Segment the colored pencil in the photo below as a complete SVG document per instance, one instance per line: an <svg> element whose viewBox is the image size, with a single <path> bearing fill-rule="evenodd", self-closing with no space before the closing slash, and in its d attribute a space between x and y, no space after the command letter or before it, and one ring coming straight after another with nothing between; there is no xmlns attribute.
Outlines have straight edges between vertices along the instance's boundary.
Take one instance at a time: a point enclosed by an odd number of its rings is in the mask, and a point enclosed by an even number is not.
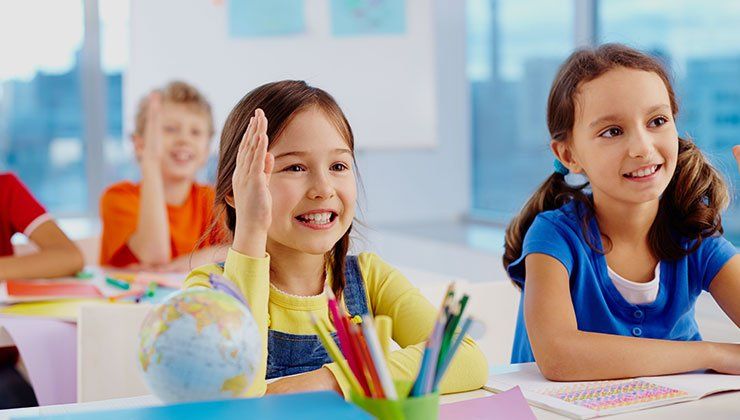
<svg viewBox="0 0 740 420"><path fill-rule="evenodd" d="M384 356L376 329L374 325L373 318L369 315L363 315L362 329L372 358L380 380L383 391L387 399L393 400L397 400L398 396L395 388L389 368Z"/></svg>
<svg viewBox="0 0 740 420"><path fill-rule="evenodd" d="M356 339L361 356L361 359L366 367L369 375L369 380L372 384L372 388L375 394L374 398L385 398L385 394L375 365L370 354L368 346L361 328L353 323L352 328L353 335Z"/></svg>
<svg viewBox="0 0 740 420"><path fill-rule="evenodd" d="M468 317L464 322L460 332L455 338L439 370L438 370L432 390L434 391L438 390L439 384L444 376L455 354L458 350L464 338L471 326L473 321L472 317Z"/></svg>
<svg viewBox="0 0 740 420"><path fill-rule="evenodd" d="M352 388L357 395L364 395L364 391L357 380L355 376L351 371L346 360L325 327L317 320L313 314L310 314L313 326L323 345L332 359L339 367L341 372Z"/></svg>
<svg viewBox="0 0 740 420"><path fill-rule="evenodd" d="M345 318L341 315L336 297L331 289L327 286L326 291L328 301L329 313L335 326L341 350L349 365L352 371L359 381L363 389L369 395L370 390L366 381L361 367L359 364L358 356L353 349L351 345L351 338L349 334L348 325Z"/></svg>

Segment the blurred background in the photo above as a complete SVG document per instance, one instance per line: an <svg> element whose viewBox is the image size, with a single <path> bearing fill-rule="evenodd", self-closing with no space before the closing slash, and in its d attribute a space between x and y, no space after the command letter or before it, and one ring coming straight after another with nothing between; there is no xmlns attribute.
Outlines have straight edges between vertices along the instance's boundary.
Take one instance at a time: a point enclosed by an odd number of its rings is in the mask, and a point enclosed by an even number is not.
<svg viewBox="0 0 740 420"><path fill-rule="evenodd" d="M740 141L740 2L729 0L652 0L409 0L345 1L345 6L358 9L384 3L403 19L398 27L383 34L338 38L345 35L317 27L327 20L318 16L337 7L337 0L282 1L284 7L300 7L295 15L306 20L296 33L231 42L248 56L252 48L287 48L306 39L319 49L323 43L333 48L371 49L372 59L391 70L409 56L401 49L373 47L398 45L425 52L421 79L430 81L431 94L421 85L408 85L408 93L395 88L394 107L354 106L374 99L337 88L340 105L344 103L351 123L358 120L358 163L364 189L361 219L372 228L420 236L486 252L500 252L503 242L502 229L542 180L553 170L545 121L546 96L558 66L575 48L620 41L658 56L671 69L680 101L679 132L694 139L730 181L734 198L738 175L729 148ZM219 0L152 1L131 0L0 0L0 170L17 172L39 199L60 219L80 222L95 234L99 195L109 183L139 177L130 142L131 110L143 92L173 77L191 81L213 100L219 125L232 105L253 86L211 85L219 79L219 66L210 67L210 77L194 70L198 66L185 63L167 66L166 36L187 30L199 36L193 19L234 14L237 6L256 2ZM404 115L426 131L414 129L401 140L376 141L377 127L365 129L364 121L375 121L382 131L385 119L397 116L393 123L402 128ZM740 237L740 211L734 204L724 217L727 236L736 242ZM303 77L301 65L293 65L289 73L260 74L259 81L288 76L323 81L314 68ZM348 66L334 69L338 79L356 71L361 80L372 81L372 74ZM205 182L214 178L215 154L201 176ZM234 33L233 28L222 37L254 36ZM204 23L221 25L221 18ZM197 47L191 60L199 60Z"/></svg>

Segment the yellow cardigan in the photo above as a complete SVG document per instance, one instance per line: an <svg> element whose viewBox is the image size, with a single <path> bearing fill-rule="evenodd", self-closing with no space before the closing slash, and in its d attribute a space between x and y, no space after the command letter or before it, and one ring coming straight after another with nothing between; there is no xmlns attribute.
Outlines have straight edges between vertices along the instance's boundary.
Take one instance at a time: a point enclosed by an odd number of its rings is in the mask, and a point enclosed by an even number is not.
<svg viewBox="0 0 740 420"><path fill-rule="evenodd" d="M252 258L230 249L223 269L214 263L194 269L186 279L185 287L210 287L208 277L211 272L221 274L237 284L247 301L262 337L262 358L254 380L246 394L250 396L262 396L266 391L267 338L268 328L291 334L315 334L310 322L310 313L332 325L328 318L327 299L324 294L305 297L287 294L272 286L269 280L269 256L262 258ZM373 315L387 315L393 319L392 339L402 348L390 354L390 369L394 379L413 380L418 370L423 352L424 344L434 325L437 309L397 270L372 253L361 253L358 257L360 268L365 285L368 308ZM442 393L461 392L480 388L486 383L488 370L487 361L475 342L467 335L439 387ZM349 396L349 385L344 379L335 363L325 365L334 375L345 396ZM327 282L331 285L331 273L327 269Z"/></svg>

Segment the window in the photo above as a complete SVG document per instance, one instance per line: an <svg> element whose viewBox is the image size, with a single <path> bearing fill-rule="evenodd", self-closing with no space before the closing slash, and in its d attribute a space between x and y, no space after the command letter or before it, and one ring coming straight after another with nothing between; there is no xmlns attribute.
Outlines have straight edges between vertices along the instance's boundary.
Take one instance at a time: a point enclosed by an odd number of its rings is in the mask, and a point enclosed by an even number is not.
<svg viewBox="0 0 740 420"><path fill-rule="evenodd" d="M550 84L560 64L571 51L573 44L573 7L571 3L542 0L523 2L512 0L469 0L467 4L468 40L468 56L467 71L471 86L473 151L473 215L505 223L517 212L527 198L552 170L553 157L550 153L545 113Z"/></svg>
<svg viewBox="0 0 740 420"><path fill-rule="evenodd" d="M740 143L740 32L737 25L740 20L740 3L728 0L711 0L700 2L685 0L659 0L648 2L636 0L604 0L599 3L598 23L599 41L604 42L620 42L639 48L663 59L671 69L674 77L674 87L678 97L680 110L677 120L679 134L692 138L729 181L732 196L740 180L737 167L731 153L732 146ZM740 239L740 207L735 203L724 216L723 221L728 238L737 243Z"/></svg>
<svg viewBox="0 0 740 420"><path fill-rule="evenodd" d="M98 0L36 0L32 1L0 3L0 38L17 42L0 42L0 55L3 59L0 69L0 170L16 172L45 206L56 216L97 215L97 195L105 184L128 175L128 167L120 161L121 156L131 156L119 152L122 147L122 93L121 72L127 61L128 12L129 1ZM102 89L92 82L89 71L100 71L104 71ZM89 11L99 10L99 19L89 21L86 35L85 9ZM90 125L105 120L99 136L89 129ZM90 109L90 98L98 99L104 107ZM102 171L103 176L88 176Z"/></svg>
<svg viewBox="0 0 740 420"><path fill-rule="evenodd" d="M48 0L29 2L0 2L0 38L7 41L0 43L0 56L4 57L0 71L0 169L16 172L43 204L56 213L78 213L86 210L88 193L85 172L85 148L82 136L83 126L80 67L84 15L82 2L78 0ZM65 194L58 194L61 188Z"/></svg>
<svg viewBox="0 0 740 420"><path fill-rule="evenodd" d="M692 138L729 181L733 197L740 180L736 164L731 154L731 145L740 144L740 28L740 3L728 0L711 0L704 2L685 0L659 0L648 2L637 0L583 0L568 2L493 0L467 0L468 77L471 85L473 149L473 190L472 217L506 225L551 171L553 158L548 148L548 135L546 127L546 99L557 68L574 48L573 34L586 28L591 43L620 42L643 50L664 60L674 75L674 85L681 107L677 122L680 135ZM740 241L740 207L735 203L723 217L727 237Z"/></svg>

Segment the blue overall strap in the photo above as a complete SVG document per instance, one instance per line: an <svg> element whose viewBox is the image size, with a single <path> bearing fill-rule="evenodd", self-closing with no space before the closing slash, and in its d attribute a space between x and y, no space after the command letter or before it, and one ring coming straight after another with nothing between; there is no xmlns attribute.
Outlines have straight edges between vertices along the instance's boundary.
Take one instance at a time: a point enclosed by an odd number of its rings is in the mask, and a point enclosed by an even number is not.
<svg viewBox="0 0 740 420"><path fill-rule="evenodd" d="M365 290L365 285L360 268L358 257L354 255L348 255L345 260L345 287L343 293L346 306L352 317L359 315L364 315L369 313L367 297Z"/></svg>

